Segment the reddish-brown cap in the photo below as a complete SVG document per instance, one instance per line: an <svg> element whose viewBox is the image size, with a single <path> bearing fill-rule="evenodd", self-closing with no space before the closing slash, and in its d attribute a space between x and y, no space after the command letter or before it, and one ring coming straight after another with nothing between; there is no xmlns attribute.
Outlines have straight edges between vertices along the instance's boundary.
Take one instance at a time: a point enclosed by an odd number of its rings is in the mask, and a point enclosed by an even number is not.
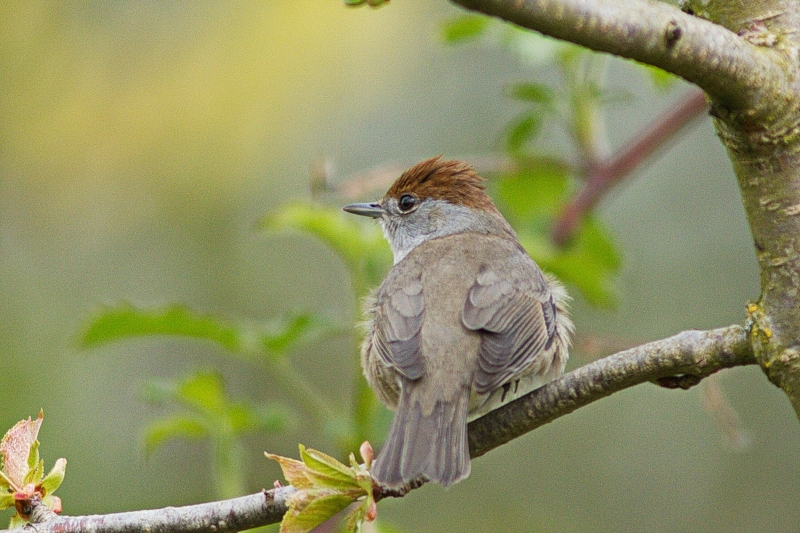
<svg viewBox="0 0 800 533"><path fill-rule="evenodd" d="M430 199L444 200L453 204L495 212L497 211L491 199L485 190L486 186L485 180L476 174L473 168L465 162L454 160L443 160L438 156L419 163L405 171L395 182L386 193L386 197L400 198L406 192L414 195L421 200Z"/></svg>

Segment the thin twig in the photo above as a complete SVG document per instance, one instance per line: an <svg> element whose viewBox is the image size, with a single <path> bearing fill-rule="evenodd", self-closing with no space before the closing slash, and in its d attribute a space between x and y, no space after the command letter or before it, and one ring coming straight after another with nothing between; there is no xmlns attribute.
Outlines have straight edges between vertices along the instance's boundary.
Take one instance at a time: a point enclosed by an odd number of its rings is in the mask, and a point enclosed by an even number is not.
<svg viewBox="0 0 800 533"><path fill-rule="evenodd" d="M608 191L626 177L656 151L673 138L677 132L703 114L709 108L704 93L695 88L688 96L669 109L651 125L634 137L614 155L604 160L592 162L587 170L586 183L584 187L564 208L557 218L552 231L552 240L561 246L571 238L585 216L592 210Z"/></svg>
<svg viewBox="0 0 800 533"><path fill-rule="evenodd" d="M109 514L105 515L61 516L31 527L37 533L130 533L146 531L150 533L231 533L279 522L287 510L287 501L290 495L296 491L293 487L286 486L238 498L195 505ZM13 530L0 530L1 533L9 533Z"/></svg>

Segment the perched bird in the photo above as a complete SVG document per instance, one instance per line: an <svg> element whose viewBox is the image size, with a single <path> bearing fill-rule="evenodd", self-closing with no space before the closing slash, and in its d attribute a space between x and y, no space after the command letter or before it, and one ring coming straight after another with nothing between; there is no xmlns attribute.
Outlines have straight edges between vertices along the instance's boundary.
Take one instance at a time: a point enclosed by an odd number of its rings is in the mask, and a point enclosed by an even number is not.
<svg viewBox="0 0 800 533"><path fill-rule="evenodd" d="M542 272L521 246L516 234L487 195L484 182L467 163L434 158L421 162L403 173L379 202L352 204L344 207L344 211L377 219L394 254L394 265L379 288L366 302L366 336L362 346L362 365L369 384L388 407L396 411L388 437L372 468L373 479L386 487L400 487L422 476L447 487L467 477L471 469L466 422L561 375L567 359L572 325L565 305L568 297L562 285Z"/></svg>

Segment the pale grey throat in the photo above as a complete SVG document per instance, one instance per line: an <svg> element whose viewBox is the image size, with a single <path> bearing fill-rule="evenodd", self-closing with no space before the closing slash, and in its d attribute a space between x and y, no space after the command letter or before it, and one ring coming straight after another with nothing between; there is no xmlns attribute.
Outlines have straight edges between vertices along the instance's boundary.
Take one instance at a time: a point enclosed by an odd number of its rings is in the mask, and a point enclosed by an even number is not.
<svg viewBox="0 0 800 533"><path fill-rule="evenodd" d="M351 204L343 208L346 212L378 219L387 240L390 244L394 257L394 264L399 263L417 246L431 239L459 233L470 232L501 235L505 234L512 239L516 239L516 234L507 222L497 213L471 208L461 204L454 204L444 200L432 199L425 199L412 211L404 213L399 209L395 198L386 198L380 203L365 203Z"/></svg>

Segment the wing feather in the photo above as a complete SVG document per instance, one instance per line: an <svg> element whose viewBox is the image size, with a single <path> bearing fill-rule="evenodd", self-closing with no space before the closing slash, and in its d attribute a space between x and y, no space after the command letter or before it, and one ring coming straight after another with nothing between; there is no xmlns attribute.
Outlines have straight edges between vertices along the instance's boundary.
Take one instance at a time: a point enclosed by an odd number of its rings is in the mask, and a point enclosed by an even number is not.
<svg viewBox="0 0 800 533"><path fill-rule="evenodd" d="M397 283L387 284L378 296L378 305L375 330L373 334L373 347L385 365L392 367L408 379L417 380L424 374L424 361L420 348L420 335L424 312L424 302L420 278L416 277L405 283Z"/></svg>
<svg viewBox="0 0 800 533"><path fill-rule="evenodd" d="M523 261L524 268L509 265L508 261L494 261L480 270L467 296L462 316L464 325L471 330L483 330L483 338L474 383L475 391L481 394L490 392L510 381L512 377L534 364L541 353L551 344L555 334L555 305L540 271L533 261Z"/></svg>

